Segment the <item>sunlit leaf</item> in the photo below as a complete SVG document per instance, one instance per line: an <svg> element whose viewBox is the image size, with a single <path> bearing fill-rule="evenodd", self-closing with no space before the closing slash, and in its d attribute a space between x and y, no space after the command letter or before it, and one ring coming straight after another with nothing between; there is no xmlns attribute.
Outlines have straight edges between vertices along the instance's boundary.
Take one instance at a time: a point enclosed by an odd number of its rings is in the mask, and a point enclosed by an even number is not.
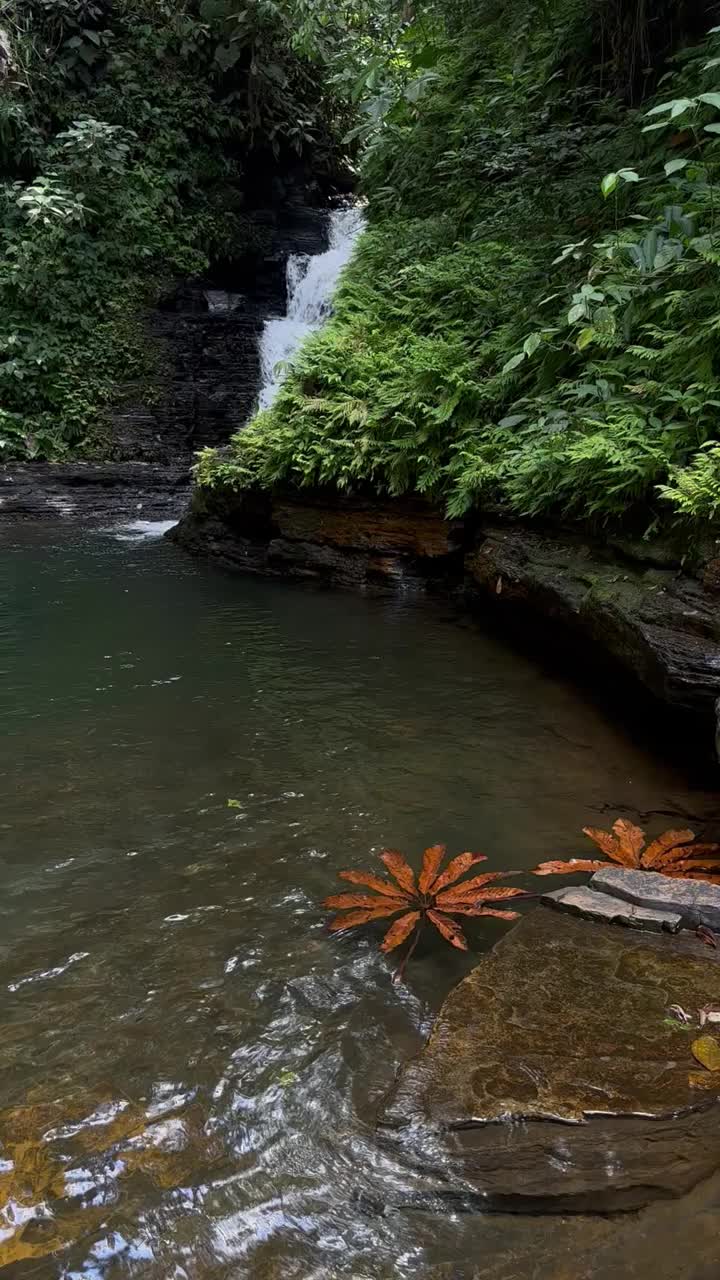
<svg viewBox="0 0 720 1280"><path fill-rule="evenodd" d="M396 850L383 850L380 856L383 862L399 885L410 894L414 894L416 889L414 872L402 854Z"/></svg>
<svg viewBox="0 0 720 1280"><path fill-rule="evenodd" d="M579 872L594 872L606 868L608 864L598 860L572 859L567 861L554 860L542 863L531 872L535 875L542 876L560 874L573 874Z"/></svg>
<svg viewBox="0 0 720 1280"><path fill-rule="evenodd" d="M610 857L628 867L634 868L640 865L640 856L645 845L645 833L636 825L624 819L618 819L613 826L613 830L617 838L617 846L614 853L610 853Z"/></svg>
<svg viewBox="0 0 720 1280"><path fill-rule="evenodd" d="M664 832L649 844L642 856L641 863L644 868L652 868L663 863L667 859L671 862L676 852L681 852L675 847L689 843L695 839L695 833L687 829L675 830L670 829Z"/></svg>
<svg viewBox="0 0 720 1280"><path fill-rule="evenodd" d="M445 939L458 949L464 950L468 950L468 946L465 938L459 925L448 916L434 910L428 910L428 917L429 919Z"/></svg>
<svg viewBox="0 0 720 1280"><path fill-rule="evenodd" d="M707 1035L702 1035L691 1044L691 1051L696 1060L710 1072L720 1072L720 1044L714 1037Z"/></svg>
<svg viewBox="0 0 720 1280"><path fill-rule="evenodd" d="M334 910L367 909L377 910L381 908L386 909L388 916L396 911L406 909L409 901L403 897L393 899L361 894L345 893L326 898L322 903L326 908Z"/></svg>
<svg viewBox="0 0 720 1280"><path fill-rule="evenodd" d="M381 949L385 952L389 952L402 944L410 935L420 919L421 913L417 910L404 915L394 922L388 931L381 945Z"/></svg>
<svg viewBox="0 0 720 1280"><path fill-rule="evenodd" d="M351 883L363 885L374 889L378 893L391 897L404 896L399 890L397 885L369 873L350 870L338 872L338 877Z"/></svg>
<svg viewBox="0 0 720 1280"><path fill-rule="evenodd" d="M335 918L328 927L331 932L335 932L357 927L385 917L395 912L390 912L381 907L377 909L357 910Z"/></svg>
<svg viewBox="0 0 720 1280"><path fill-rule="evenodd" d="M433 892L438 902L441 896L444 902L454 898L465 901L468 897L476 897L485 896L484 890L487 885L498 879L504 878L508 873L502 872L487 872L460 883L438 891L434 888Z"/></svg>
<svg viewBox="0 0 720 1280"><path fill-rule="evenodd" d="M426 849L424 853L422 865L418 881L418 887L421 893L426 893L436 878L446 853L446 846L439 844Z"/></svg>
<svg viewBox="0 0 720 1280"><path fill-rule="evenodd" d="M582 832L586 835L608 856L613 856L617 847L617 837L610 832L590 827L584 827Z"/></svg>
<svg viewBox="0 0 720 1280"><path fill-rule="evenodd" d="M437 894L445 887L454 883L473 866L480 862L487 861L485 855L469 852L464 852L451 860L444 872L440 875L431 887L433 893Z"/></svg>

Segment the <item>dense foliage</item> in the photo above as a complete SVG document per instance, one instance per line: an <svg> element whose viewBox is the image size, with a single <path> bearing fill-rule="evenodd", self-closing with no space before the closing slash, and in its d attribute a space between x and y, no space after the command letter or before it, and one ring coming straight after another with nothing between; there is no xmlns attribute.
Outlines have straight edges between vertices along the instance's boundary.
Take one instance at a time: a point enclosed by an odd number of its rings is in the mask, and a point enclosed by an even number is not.
<svg viewBox="0 0 720 1280"><path fill-rule="evenodd" d="M370 226L342 283L333 320L303 348L276 404L236 438L230 454L201 456L197 475L204 486L287 483L427 494L445 502L451 515L491 501L523 515L564 517L596 522L629 519L645 530L674 515L713 520L720 512L720 362L720 190L716 185L720 146L720 34L708 28L710 5L686 7L704 23L664 67L657 62L682 35L684 5L667 0L649 35L641 20L645 5L553 0L518 6L498 0L467 0L407 22L380 90L369 102L364 171Z"/></svg>
<svg viewBox="0 0 720 1280"><path fill-rule="evenodd" d="M273 175L305 160L320 174L334 164L335 101L323 91L321 72L293 42L297 34L309 41L312 30L293 26L291 6L260 0L244 11L226 0L7 0L0 5L0 225L4 249L0 280L0 455L62 456L67 450L112 449L112 441L102 439L102 409L117 393L118 380L146 376L157 356L148 345L139 318L143 307L171 278L203 270L212 256L240 254L248 247L250 232L243 210L249 198L267 187Z"/></svg>

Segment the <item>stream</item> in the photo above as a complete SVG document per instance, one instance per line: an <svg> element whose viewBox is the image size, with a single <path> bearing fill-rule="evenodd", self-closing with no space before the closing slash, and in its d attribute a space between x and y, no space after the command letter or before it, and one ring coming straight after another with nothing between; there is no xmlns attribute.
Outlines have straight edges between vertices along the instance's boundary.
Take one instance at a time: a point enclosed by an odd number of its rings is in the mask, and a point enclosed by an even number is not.
<svg viewBox="0 0 720 1280"><path fill-rule="evenodd" d="M657 754L541 656L530 657L434 605L331 594L286 584L233 578L187 558L149 524L94 531L69 523L0 530L1 811L0 818L0 1271L14 1280L198 1280L469 1279L523 1280L710 1280L720 1184L708 1182L687 1199L618 1218L547 1219L468 1212L374 1133L374 1117L399 1065L418 1049L445 994L507 926L498 921L470 922L468 957L429 937L416 952L405 986L394 986L375 929L344 937L327 934L321 898L337 890L339 869L369 866L388 843L415 857L431 842L486 851L493 867L530 867L543 857L578 855L583 824L607 825L613 814L711 815L715 798L686 770Z"/></svg>

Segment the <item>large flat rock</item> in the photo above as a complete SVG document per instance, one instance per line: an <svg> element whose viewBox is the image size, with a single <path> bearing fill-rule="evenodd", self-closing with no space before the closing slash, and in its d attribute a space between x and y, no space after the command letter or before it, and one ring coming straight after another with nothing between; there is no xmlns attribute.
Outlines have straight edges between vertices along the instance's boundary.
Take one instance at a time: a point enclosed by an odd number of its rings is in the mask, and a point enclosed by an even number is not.
<svg viewBox="0 0 720 1280"><path fill-rule="evenodd" d="M449 1185L473 1189L487 1204L506 1209L600 1210L636 1208L657 1197L681 1194L720 1166L720 1073L714 1089L695 1089L688 1078L698 1068L689 1051L694 1032L669 1024L665 1010L675 1002L692 1011L720 998L720 965L716 956L690 935L656 937L567 917L540 906L508 934L446 999L425 1050L405 1068L379 1120L427 1170L443 1168Z"/></svg>
<svg viewBox="0 0 720 1280"><path fill-rule="evenodd" d="M609 893L598 892L586 885L575 885L545 894L542 899L546 904L587 919L619 924L644 931L677 933L681 927L682 917L669 907L650 907L625 899L619 899Z"/></svg>
<svg viewBox="0 0 720 1280"><path fill-rule="evenodd" d="M618 867L609 867L594 874L590 883L592 892L598 892L651 911L676 913L685 927L692 928L703 925L720 932L720 886L704 881L675 879L653 872L629 870Z"/></svg>

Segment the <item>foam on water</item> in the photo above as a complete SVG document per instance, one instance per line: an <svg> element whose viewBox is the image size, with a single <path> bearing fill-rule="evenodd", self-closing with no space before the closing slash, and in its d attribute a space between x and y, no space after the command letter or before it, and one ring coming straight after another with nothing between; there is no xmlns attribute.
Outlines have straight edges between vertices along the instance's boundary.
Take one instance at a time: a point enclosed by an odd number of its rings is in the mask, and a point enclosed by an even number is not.
<svg viewBox="0 0 720 1280"><path fill-rule="evenodd" d="M362 209L356 205L333 211L330 216L329 247L324 253L315 255L290 255L287 266L287 289L288 303L286 316L266 321L260 348L262 383L258 402L261 409L268 408L273 403L285 374L287 363L307 336L319 327L331 312L333 295L342 271L351 258L356 242L365 224Z"/></svg>
<svg viewBox="0 0 720 1280"><path fill-rule="evenodd" d="M154 521L148 520L137 520L127 522L108 530L120 541L135 541L152 540L161 538L178 523L175 519Z"/></svg>

